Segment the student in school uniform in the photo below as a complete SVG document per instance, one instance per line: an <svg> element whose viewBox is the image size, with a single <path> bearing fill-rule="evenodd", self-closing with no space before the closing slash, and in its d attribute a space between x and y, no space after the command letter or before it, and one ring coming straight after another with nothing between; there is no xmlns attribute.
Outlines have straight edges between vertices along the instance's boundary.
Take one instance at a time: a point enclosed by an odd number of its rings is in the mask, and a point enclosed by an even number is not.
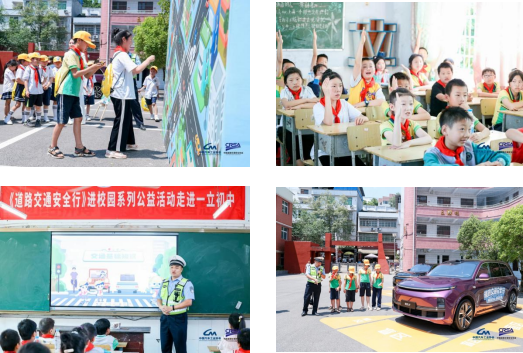
<svg viewBox="0 0 523 353"><path fill-rule="evenodd" d="M25 89L23 78L24 73L27 67L30 63L30 58L29 60L28 54L23 53L18 55L18 60L20 64L18 66L15 77L16 84L15 95L14 99L16 103L12 111L11 118L15 112L21 105L22 109L22 124L26 122L29 117L29 113L25 107L26 98L23 93Z"/></svg>
<svg viewBox="0 0 523 353"><path fill-rule="evenodd" d="M346 101L340 99L343 87L343 83L340 75L328 69L324 74L322 78L322 91L324 96L319 102L314 105L313 114L316 125L324 124L329 126L338 123L355 122L357 126L363 124L369 120L361 112ZM318 149L318 156L314 156L314 145L311 150L311 158L318 158L323 166L330 166L330 158L328 154L320 149ZM335 158L335 165L352 165L352 158L350 157L341 157ZM358 157L356 157L357 165L364 165Z"/></svg>
<svg viewBox="0 0 523 353"><path fill-rule="evenodd" d="M40 53L32 53L28 55L31 63L25 71L23 77L27 101L26 107L30 108L31 112L30 116L32 117L35 110L36 110L36 121L29 120L27 123L28 127L41 127L41 119L44 87L43 85L44 77L39 65L40 59Z"/></svg>
<svg viewBox="0 0 523 353"><path fill-rule="evenodd" d="M157 76L158 69L156 66L152 66L150 70L150 74L146 77L141 88L137 91L141 92L145 90L145 98L149 111L151 115L150 119L159 122L160 120L158 116L158 109L156 104L157 100L158 93L159 81Z"/></svg>
<svg viewBox="0 0 523 353"><path fill-rule="evenodd" d="M60 335L61 345L60 350L61 348L61 353L84 353L86 346L85 339L84 335L82 335L76 332L66 332Z"/></svg>
<svg viewBox="0 0 523 353"><path fill-rule="evenodd" d="M239 331L241 332L238 335L238 342L239 348L238 353L250 353L250 330L249 328L245 328Z"/></svg>
<svg viewBox="0 0 523 353"><path fill-rule="evenodd" d="M94 83L96 83L96 79L94 73L90 78L86 78L86 77L83 78L84 100L85 109L86 115L86 120L89 121L91 120L90 113L90 107L95 104L94 99Z"/></svg>
<svg viewBox="0 0 523 353"><path fill-rule="evenodd" d="M331 313L335 312L340 313L340 299L341 281L341 277L338 272L338 266L333 266L332 271L329 277L330 296L331 302Z"/></svg>
<svg viewBox="0 0 523 353"><path fill-rule="evenodd" d="M511 161L514 163L518 163L523 164L523 128L518 128L520 129L508 129L506 132L506 136L513 141L513 148Z"/></svg>
<svg viewBox="0 0 523 353"><path fill-rule="evenodd" d="M54 344L55 332L55 321L51 318L47 317L49 318L44 318L40 320L38 329L40 332L39 341L40 343L49 344Z"/></svg>
<svg viewBox="0 0 523 353"><path fill-rule="evenodd" d="M313 29L313 52L310 67L309 75L308 80L311 81L315 79L314 67L319 64L323 65L328 68L328 56L325 54L317 54L318 50L317 49L317 35L315 29Z"/></svg>
<svg viewBox="0 0 523 353"><path fill-rule="evenodd" d="M350 103L354 108L374 106L380 106L386 100L381 88L381 85L374 80L374 76L376 69L372 58L363 58L363 50L366 39L366 31L362 30L361 37L355 59L355 64L353 69L353 73L349 78L350 87L348 103Z"/></svg>
<svg viewBox="0 0 523 353"><path fill-rule="evenodd" d="M112 62L113 68L113 90L110 96L114 107L115 114L115 118L107 150L105 156L108 158L124 159L128 157L123 152L130 150L137 150L138 146L135 144L135 140L132 121L133 117L131 109L132 100L136 100L133 74L137 74L141 72L155 60L155 56L150 56L141 65L136 65L129 56L128 53L132 44L132 33L127 30L122 30L115 28L112 34L113 41L117 44Z"/></svg>
<svg viewBox="0 0 523 353"><path fill-rule="evenodd" d="M288 68L284 74L284 79L285 87L280 96L283 109L302 109L313 108L314 106L319 100L315 95L310 87L304 86L301 71L296 68Z"/></svg>
<svg viewBox="0 0 523 353"><path fill-rule="evenodd" d="M28 319L24 319L19 322L19 323L17 328L21 338L22 339L21 346L25 346L24 345L34 341L36 337L37 333L37 323L32 320Z"/></svg>
<svg viewBox="0 0 523 353"><path fill-rule="evenodd" d="M373 59L376 70L374 76L374 80L381 85L385 84L386 86L388 83L388 70L386 69L386 65L385 58L381 55L383 55L383 53L379 53L379 55L374 57Z"/></svg>
<svg viewBox="0 0 523 353"><path fill-rule="evenodd" d="M5 101L4 112L5 115L4 124L8 125L12 125L11 116L12 118L13 111L10 110L10 106L12 98L14 85L16 79L15 74L18 64L16 60L10 60L6 65L4 73L4 78L3 91L1 99Z"/></svg>
<svg viewBox="0 0 523 353"><path fill-rule="evenodd" d="M453 67L448 63L441 63L437 68L439 80L432 86L430 105L430 112L432 116L437 116L442 110L446 108L448 102L446 97L445 88L448 83L453 77Z"/></svg>
<svg viewBox="0 0 523 353"><path fill-rule="evenodd" d="M111 335L110 327L111 325L108 319L103 318L98 320L93 324L97 332L97 335L93 343L95 345L109 345L114 350L118 345L118 340Z"/></svg>
<svg viewBox="0 0 523 353"><path fill-rule="evenodd" d="M233 353L239 349L237 337L240 330L246 328L245 320L242 314L236 313L231 313L228 320L229 322L229 327L232 331L226 336L222 337L218 345L218 349L219 349L221 353ZM234 331L239 332L237 333L233 333Z"/></svg>
<svg viewBox="0 0 523 353"><path fill-rule="evenodd" d="M412 54L409 58L409 66L408 70L411 74L411 78L413 81L413 87L417 90L426 90L432 87L431 86L426 76L421 71L424 65L423 58L420 54Z"/></svg>
<svg viewBox="0 0 523 353"><path fill-rule="evenodd" d="M509 86L505 89L501 91L497 99L495 109L495 114L492 120L493 128L494 130L501 131L502 127L503 116L502 111L510 110L514 111L523 109L523 95L522 91L523 83L523 71L514 68L509 75Z"/></svg>
<svg viewBox="0 0 523 353"><path fill-rule="evenodd" d="M482 73L483 82L478 83L476 90L478 93L478 97L491 98L497 98L501 90L500 86L496 81L495 83L496 78L496 74L494 69L490 68L485 68Z"/></svg>
<svg viewBox="0 0 523 353"><path fill-rule="evenodd" d="M358 280L360 292L361 303L362 305L361 310L365 312L365 296L367 300L367 310L370 310L371 289L370 284L370 278L372 271L370 268L370 263L368 259L363 259L364 267L358 271Z"/></svg>
<svg viewBox="0 0 523 353"><path fill-rule="evenodd" d="M1 346L3 352L6 353L15 353L19 350L20 346L20 339L19 335L16 331L11 329L7 329L0 334L0 348Z"/></svg>
<svg viewBox="0 0 523 353"><path fill-rule="evenodd" d="M279 98L281 90L285 89L285 84L283 80L283 75L286 70L291 67L295 67L295 65L292 61L283 58L283 38L280 31L276 32L277 50L276 73L276 97Z"/></svg>
<svg viewBox="0 0 523 353"><path fill-rule="evenodd" d="M42 55L40 59L40 67L42 75L43 81L43 86L44 90L42 98L43 104L43 118L45 122L49 122L49 118L48 116L50 103L51 93L52 95L51 89L50 68L47 67L49 60L46 55Z"/></svg>
<svg viewBox="0 0 523 353"><path fill-rule="evenodd" d="M52 108L53 110L53 118L50 120L55 120L57 116L57 100L55 92L55 82L58 78L57 79L57 74L62 65L62 61L61 57L57 56L56 55L53 59L53 66L50 71L51 89L51 96L50 98L53 102Z"/></svg>
<svg viewBox="0 0 523 353"><path fill-rule="evenodd" d="M390 101L390 118L381 124L380 129L382 140L382 145L391 144L391 149L401 149L419 145L431 144L432 138L414 121L409 120L413 113L415 99L413 94L409 90L402 88L398 88L391 93L389 97Z"/></svg>
<svg viewBox="0 0 523 353"><path fill-rule="evenodd" d="M389 80L389 97L392 92L399 88L403 88L411 91L411 85L410 76L402 72L397 72L392 74ZM410 119L412 121L423 121L430 120L431 116L422 106L422 105L418 100L414 100L413 114ZM389 102L384 102L382 106L384 111L385 116L390 118L391 114L390 109Z"/></svg>
<svg viewBox="0 0 523 353"><path fill-rule="evenodd" d="M81 325L81 327L84 331L87 337L87 344L85 348L85 352L96 353L105 353L104 349L100 347L95 347L93 343L94 342L97 335L97 333L96 329L94 325L90 323L85 323Z"/></svg>
<svg viewBox="0 0 523 353"><path fill-rule="evenodd" d="M384 278L381 272L381 264L376 264L374 268L375 272L373 272L371 276L372 296L372 310L377 310L377 311L381 310L381 304L383 284Z"/></svg>
<svg viewBox="0 0 523 353"><path fill-rule="evenodd" d="M313 67L313 69L314 79L308 82L307 86L313 91L316 97L320 97L321 90L321 86L320 81L323 74L327 69L327 66L326 66L322 64L318 64Z"/></svg>
<svg viewBox="0 0 523 353"><path fill-rule="evenodd" d="M449 107L442 112L440 119L442 134L435 146L430 148L424 153L424 166L506 166L510 165L510 157L505 153L498 151L493 151L489 148L479 148L478 145L470 141L472 118L462 107Z"/></svg>
<svg viewBox="0 0 523 353"><path fill-rule="evenodd" d="M353 306L355 301L355 297L356 291L358 285L357 283L357 279L355 275L355 266L349 266L348 272L345 276L344 283L344 291L346 300L347 308L347 312L354 312Z"/></svg>

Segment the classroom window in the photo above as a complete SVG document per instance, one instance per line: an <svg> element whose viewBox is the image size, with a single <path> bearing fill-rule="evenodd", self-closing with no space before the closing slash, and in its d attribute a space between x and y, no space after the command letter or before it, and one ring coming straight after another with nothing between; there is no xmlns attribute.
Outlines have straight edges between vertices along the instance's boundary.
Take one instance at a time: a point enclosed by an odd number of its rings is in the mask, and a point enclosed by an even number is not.
<svg viewBox="0 0 523 353"><path fill-rule="evenodd" d="M284 200L282 200L282 211L284 214L288 214L289 211L288 206L288 202Z"/></svg>
<svg viewBox="0 0 523 353"><path fill-rule="evenodd" d="M474 199L466 199L462 198L461 201L461 207L473 207L474 205Z"/></svg>
<svg viewBox="0 0 523 353"><path fill-rule="evenodd" d="M59 1L58 4L58 9L61 10L65 10L67 7L67 2L65 1Z"/></svg>
<svg viewBox="0 0 523 353"><path fill-rule="evenodd" d="M418 195L417 197L417 201L418 205L426 205L427 203L427 196L422 195Z"/></svg>
<svg viewBox="0 0 523 353"><path fill-rule="evenodd" d="M152 11L153 9L153 2L138 2L138 10Z"/></svg>
<svg viewBox="0 0 523 353"><path fill-rule="evenodd" d="M437 225L437 236L440 237L450 237L450 226Z"/></svg>
<svg viewBox="0 0 523 353"><path fill-rule="evenodd" d="M125 1L113 1L112 6L112 10L127 10L127 2Z"/></svg>
<svg viewBox="0 0 523 353"><path fill-rule="evenodd" d="M282 226L281 231L281 238L284 240L288 240L288 228Z"/></svg>
<svg viewBox="0 0 523 353"><path fill-rule="evenodd" d="M426 235L427 233L427 225L425 224L417 224L417 235Z"/></svg>
<svg viewBox="0 0 523 353"><path fill-rule="evenodd" d="M385 227L392 228L396 227L396 220L380 220L379 223L380 227Z"/></svg>
<svg viewBox="0 0 523 353"><path fill-rule="evenodd" d="M516 191L513 195L513 197L514 199L518 197L519 195L519 190L517 193Z"/></svg>
<svg viewBox="0 0 523 353"><path fill-rule="evenodd" d="M449 197L437 197L437 204L441 206L450 206L451 202L451 198Z"/></svg>
<svg viewBox="0 0 523 353"><path fill-rule="evenodd" d="M377 219L361 219L360 224L361 226L370 227L376 227L378 226L378 222Z"/></svg>
<svg viewBox="0 0 523 353"><path fill-rule="evenodd" d="M461 59L459 63L459 67L466 70L466 73L472 75L473 73L473 66L475 54L475 39L476 31L475 33L476 21L476 12L475 5L471 5L467 12L467 14L464 19L466 21L466 25L463 31L461 42L461 46L459 50L459 54Z"/></svg>

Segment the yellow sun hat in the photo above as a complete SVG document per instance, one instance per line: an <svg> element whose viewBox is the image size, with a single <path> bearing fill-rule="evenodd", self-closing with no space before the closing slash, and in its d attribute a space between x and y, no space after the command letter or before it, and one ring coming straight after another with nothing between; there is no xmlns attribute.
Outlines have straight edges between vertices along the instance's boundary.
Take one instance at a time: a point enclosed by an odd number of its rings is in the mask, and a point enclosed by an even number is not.
<svg viewBox="0 0 523 353"><path fill-rule="evenodd" d="M37 52L33 52L35 53L30 53L28 56L29 59L34 59L32 58L40 59L40 54Z"/></svg>
<svg viewBox="0 0 523 353"><path fill-rule="evenodd" d="M150 68L151 70L154 69L158 72L158 70L157 66L153 66Z"/></svg>
<svg viewBox="0 0 523 353"><path fill-rule="evenodd" d="M363 259L364 265L370 265L370 263L368 259L364 259L364 261Z"/></svg>
<svg viewBox="0 0 523 353"><path fill-rule="evenodd" d="M53 58L53 62L61 62L62 60L60 56L56 56Z"/></svg>
<svg viewBox="0 0 523 353"><path fill-rule="evenodd" d="M350 273L354 274L355 272L355 267L354 266L350 266L349 269L349 273Z"/></svg>
<svg viewBox="0 0 523 353"><path fill-rule="evenodd" d="M380 264L376 264L375 267L375 269L381 269L381 265Z"/></svg>
<svg viewBox="0 0 523 353"><path fill-rule="evenodd" d="M81 39L87 43L89 47L93 49L96 48L96 45L92 43L91 39L91 35L89 32L83 31L78 31L73 35L73 39Z"/></svg>
<svg viewBox="0 0 523 353"><path fill-rule="evenodd" d="M28 61L29 59L28 54L24 53L20 54L19 54L17 58L19 60L23 60Z"/></svg>
<svg viewBox="0 0 523 353"><path fill-rule="evenodd" d="M334 270L332 271L338 270L338 266L333 266L332 270Z"/></svg>
<svg viewBox="0 0 523 353"><path fill-rule="evenodd" d="M41 55L40 57L40 61L46 61L46 63L49 59L48 56L44 55Z"/></svg>

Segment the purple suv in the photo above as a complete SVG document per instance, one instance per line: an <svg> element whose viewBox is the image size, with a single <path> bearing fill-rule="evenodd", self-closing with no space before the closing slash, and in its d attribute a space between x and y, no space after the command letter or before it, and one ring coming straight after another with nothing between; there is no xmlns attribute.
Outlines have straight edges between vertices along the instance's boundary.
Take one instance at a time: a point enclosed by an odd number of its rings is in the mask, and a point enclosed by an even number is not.
<svg viewBox="0 0 523 353"><path fill-rule="evenodd" d="M518 293L518 281L507 264L501 261L487 260L458 260L453 262L445 262L437 266L425 276L418 277L403 281L393 288L393 310L404 315L429 321L437 324L450 325L460 331L466 330L471 324L474 317L505 307L508 312L513 313L516 309Z"/></svg>

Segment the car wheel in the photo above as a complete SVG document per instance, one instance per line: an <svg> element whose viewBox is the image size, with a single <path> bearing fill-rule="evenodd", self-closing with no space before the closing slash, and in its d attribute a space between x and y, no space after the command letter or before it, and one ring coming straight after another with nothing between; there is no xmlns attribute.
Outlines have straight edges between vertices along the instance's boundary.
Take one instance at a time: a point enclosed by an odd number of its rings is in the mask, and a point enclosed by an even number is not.
<svg viewBox="0 0 523 353"><path fill-rule="evenodd" d="M463 299L459 304L456 311L454 320L453 325L454 328L460 331L464 331L468 329L472 322L474 315L474 309L472 304L469 299Z"/></svg>
<svg viewBox="0 0 523 353"><path fill-rule="evenodd" d="M515 290L510 293L509 299L506 306L506 310L510 313L514 313L516 311L517 303L517 298Z"/></svg>

